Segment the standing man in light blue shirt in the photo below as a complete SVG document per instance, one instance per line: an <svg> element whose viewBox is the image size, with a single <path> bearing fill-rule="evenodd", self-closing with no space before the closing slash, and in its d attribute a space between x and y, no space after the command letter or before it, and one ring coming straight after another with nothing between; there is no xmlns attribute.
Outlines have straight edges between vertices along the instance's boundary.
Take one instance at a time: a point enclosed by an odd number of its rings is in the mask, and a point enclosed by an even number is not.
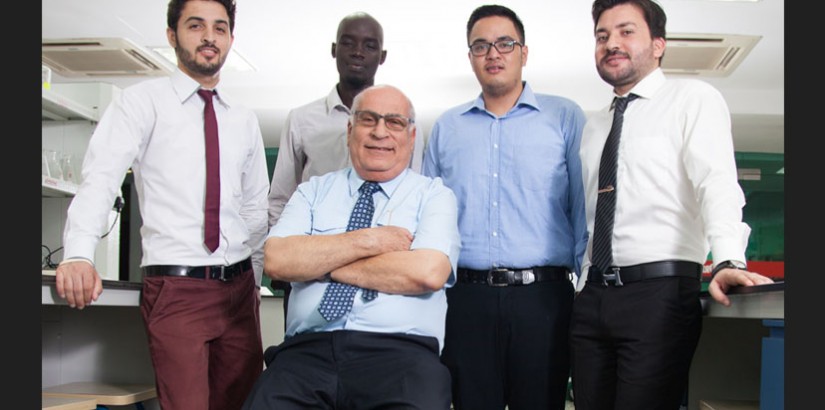
<svg viewBox="0 0 825 410"><path fill-rule="evenodd" d="M285 340L281 345L267 350L267 368L245 403L244 409L327 408L383 408L450 409L450 373L438 358L443 344L447 300L444 289L454 284L460 246L455 195L437 178L425 177L408 168L416 136L413 105L399 89L381 85L368 88L354 98L352 115L347 126L348 145L352 166L310 179L299 186L286 205L276 225L272 227L265 245L265 273L274 279L292 282ZM337 319L327 320L318 312L322 297L332 281L358 286L350 311ZM381 188L373 196L375 211L369 228L347 231L348 220L365 181L377 182ZM368 301L365 290L377 291L377 297Z"/></svg>
<svg viewBox="0 0 825 410"><path fill-rule="evenodd" d="M578 153L585 116L580 107L568 98L534 93L522 76L522 67L526 65L528 54L522 22L512 10L499 5L485 5L474 10L467 25L468 58L483 91L477 99L448 110L436 120L425 151L423 174L440 178L457 194L462 245L456 285L447 290L449 304L443 361L451 370L455 409L563 409L569 370L568 330L574 293L569 274L578 273L587 242L581 169Z"/></svg>

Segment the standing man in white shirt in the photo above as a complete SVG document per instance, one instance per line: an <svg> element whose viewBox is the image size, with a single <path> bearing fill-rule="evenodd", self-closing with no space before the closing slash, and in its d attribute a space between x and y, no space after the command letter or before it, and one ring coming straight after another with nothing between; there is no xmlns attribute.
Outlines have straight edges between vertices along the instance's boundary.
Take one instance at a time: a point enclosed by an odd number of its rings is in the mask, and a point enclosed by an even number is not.
<svg viewBox="0 0 825 410"><path fill-rule="evenodd" d="M239 409L264 367L259 314L259 288L263 271L263 243L267 230L267 172L261 131L254 112L231 99L219 85L220 70L233 44L236 6L234 0L171 0L167 8L167 39L175 49L179 64L170 77L148 80L125 89L106 111L93 133L83 164L83 182L69 207L63 241L66 256L55 272L57 292L71 307L82 309L97 300L104 288L93 261L95 249L106 227L108 215L128 168L133 170L143 224L141 228L143 286L139 304L146 328L160 406L165 409ZM208 147L204 137L211 132L209 104L213 107L217 126L219 174L218 238L206 236L206 212L215 201L206 201Z"/></svg>
<svg viewBox="0 0 825 410"><path fill-rule="evenodd" d="M711 251L714 267L708 293L720 304L731 304L725 293L732 286L748 286L772 283L771 279L746 269L745 252L751 228L742 222L743 192L738 184L729 112L723 96L709 84L695 79L666 79L660 67L666 45L665 34L666 14L654 0L595 0L592 6L595 40L595 62L600 77L614 88L615 100L628 97L619 139L615 183L599 183L600 164L616 110L612 104L590 117L584 128L580 151L585 188L587 225L590 239L582 268L584 272L574 304L571 331L575 410L679 409L685 393L691 362L701 333L703 316L700 300L702 265ZM615 212L598 212L599 215L614 215L613 229L605 235L612 247L603 262L597 241L602 225L597 222L597 204L615 195ZM614 104L622 108L625 100Z"/></svg>

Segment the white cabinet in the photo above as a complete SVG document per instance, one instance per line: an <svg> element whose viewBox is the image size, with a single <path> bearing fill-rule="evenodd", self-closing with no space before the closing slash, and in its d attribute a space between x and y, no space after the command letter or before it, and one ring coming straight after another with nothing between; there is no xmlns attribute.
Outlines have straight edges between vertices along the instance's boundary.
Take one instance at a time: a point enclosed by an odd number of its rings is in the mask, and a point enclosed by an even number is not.
<svg viewBox="0 0 825 410"><path fill-rule="evenodd" d="M83 83L52 84L49 88L42 88L42 148L71 156L75 163L76 179L80 182L80 165L97 122L110 102L119 94L120 90L111 84L91 82ZM42 242L44 260L49 252L54 252L49 259L54 265L64 258L62 250L62 235L68 207L79 186L75 183L42 174ZM101 240L96 251L95 261L98 271L103 279L119 280L120 228L119 213L113 209L109 217L110 233ZM54 269L44 265L42 274L54 274Z"/></svg>

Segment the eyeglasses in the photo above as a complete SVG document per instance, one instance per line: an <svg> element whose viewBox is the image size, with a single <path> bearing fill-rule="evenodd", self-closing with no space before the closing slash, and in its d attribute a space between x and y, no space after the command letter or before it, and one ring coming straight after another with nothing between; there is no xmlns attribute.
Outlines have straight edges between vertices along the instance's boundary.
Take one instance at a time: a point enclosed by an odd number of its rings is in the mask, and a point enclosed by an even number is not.
<svg viewBox="0 0 825 410"><path fill-rule="evenodd" d="M511 53L514 49L516 45L523 46L523 44L515 40L501 40L494 42L488 42L478 41L468 46L473 56L486 56L492 45L499 53L504 54Z"/></svg>
<svg viewBox="0 0 825 410"><path fill-rule="evenodd" d="M354 111L354 119L357 124L366 127L373 127L377 126L378 122L383 118L387 128L393 131L404 131L410 124L414 123L414 119L409 118L396 114L389 114L381 115L375 112L367 110Z"/></svg>

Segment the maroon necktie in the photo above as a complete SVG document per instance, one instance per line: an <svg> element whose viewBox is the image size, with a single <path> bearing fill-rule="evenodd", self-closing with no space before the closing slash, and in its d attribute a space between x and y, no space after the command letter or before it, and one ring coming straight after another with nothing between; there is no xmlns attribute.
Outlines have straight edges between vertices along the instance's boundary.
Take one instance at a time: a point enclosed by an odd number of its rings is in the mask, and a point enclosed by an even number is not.
<svg viewBox="0 0 825 410"><path fill-rule="evenodd" d="M204 113L206 172L206 182L204 230L204 243L211 253L218 249L220 226L219 221L220 199L220 171L218 129L216 117L213 105L213 97L215 91L200 89L198 93L205 103Z"/></svg>

